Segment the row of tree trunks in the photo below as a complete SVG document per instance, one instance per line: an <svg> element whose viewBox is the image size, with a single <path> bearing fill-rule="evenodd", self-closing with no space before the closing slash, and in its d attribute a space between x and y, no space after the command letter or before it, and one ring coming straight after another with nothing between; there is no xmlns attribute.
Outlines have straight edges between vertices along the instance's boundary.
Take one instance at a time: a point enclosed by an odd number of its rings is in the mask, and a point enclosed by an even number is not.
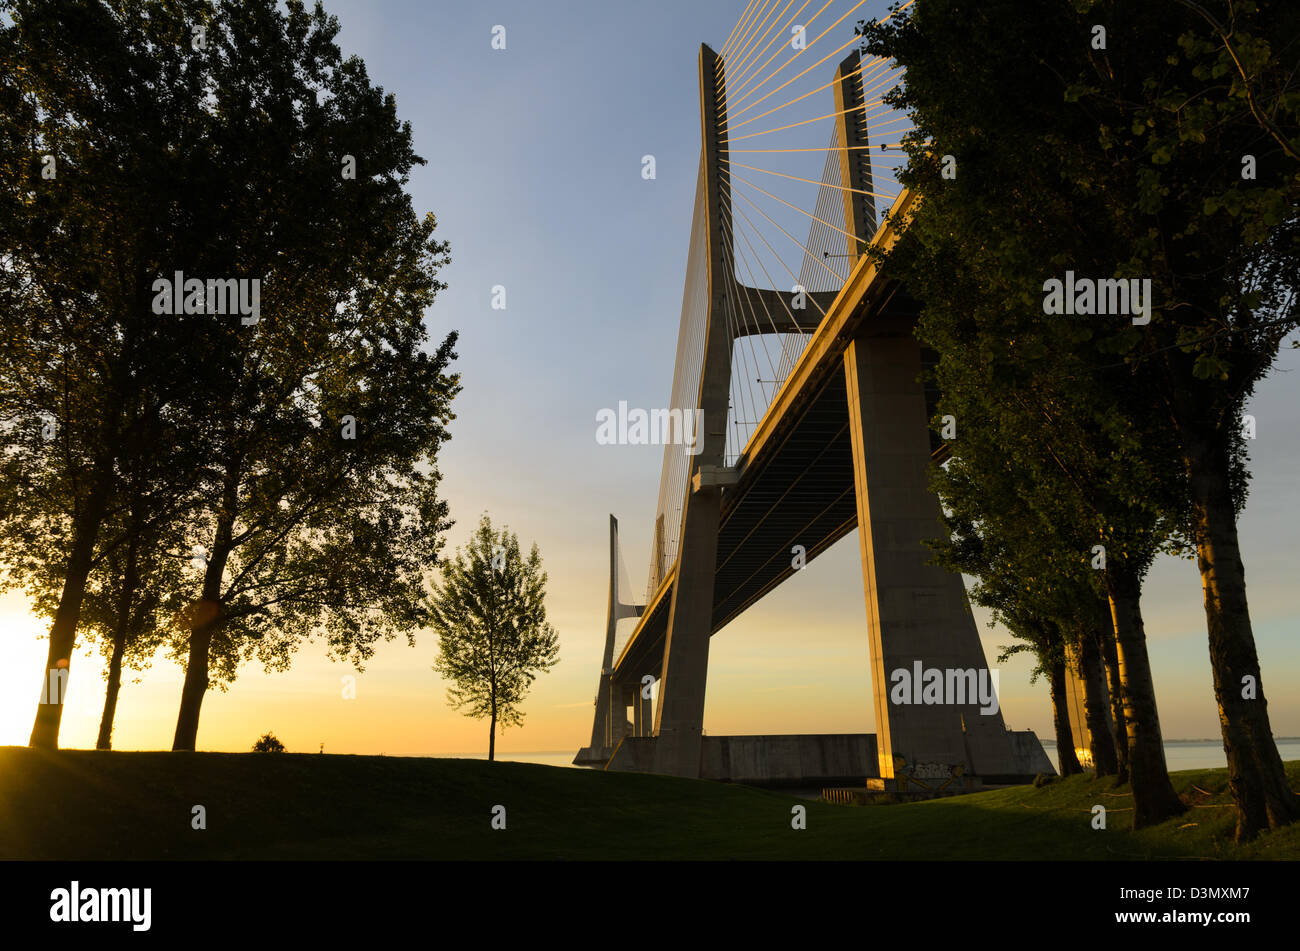
<svg viewBox="0 0 1300 951"><path fill-rule="evenodd" d="M135 330L129 322L124 325L121 358L112 365L107 378L107 399L103 414L96 425L97 449L89 475L89 489L84 503L74 518L67 566L59 602L51 628L46 670L29 744L33 748L53 750L58 748L64 700L87 581L94 562L95 551L112 496L117 484L117 468L123 430L130 427L131 418L118 385L133 364L135 349ZM64 671L60 696L46 696L60 669ZM144 302L145 285L142 277L136 288L136 305Z"/></svg>
<svg viewBox="0 0 1300 951"><path fill-rule="evenodd" d="M86 584L92 564L94 552L113 483L113 460L101 459L96 467L91 488L81 512L74 522L68 562L59 602L50 632L50 643L35 720L29 742L30 747L53 750L58 748L64 697L70 678L70 667Z"/></svg>
<svg viewBox="0 0 1300 951"><path fill-rule="evenodd" d="M1106 578L1115 636L1123 695L1128 744L1129 771L1135 809L1133 828L1141 828L1183 813L1187 807L1179 798L1168 776L1140 605L1140 578L1133 572L1120 567L1107 569Z"/></svg>
<svg viewBox="0 0 1300 951"><path fill-rule="evenodd" d="M1102 654L1089 629L1080 629L1078 667L1085 693L1085 715L1095 776L1100 777L1117 775L1118 767L1115 745L1107 712L1107 699Z"/></svg>

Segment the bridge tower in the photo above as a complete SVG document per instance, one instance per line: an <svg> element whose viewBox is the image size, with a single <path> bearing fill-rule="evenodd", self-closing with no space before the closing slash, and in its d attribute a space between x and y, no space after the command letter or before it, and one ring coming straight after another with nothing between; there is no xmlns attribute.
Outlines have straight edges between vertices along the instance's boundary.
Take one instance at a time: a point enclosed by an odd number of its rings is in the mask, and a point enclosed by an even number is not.
<svg viewBox="0 0 1300 951"><path fill-rule="evenodd" d="M726 316L727 299L735 284L733 258L722 237L723 210L730 214L730 186L721 171L728 149L719 136L722 118L720 103L726 99L723 64L712 49L702 44L698 60L702 150L700 187L705 209L707 252L707 307L698 405L700 413L700 450L691 462L682 513L676 580L673 585L654 725L654 772L691 777L699 776L709 645L712 630L713 584L721 504L733 344Z"/></svg>
<svg viewBox="0 0 1300 951"><path fill-rule="evenodd" d="M662 658L639 652L637 662L659 676L658 700L652 724L636 683L619 679L631 646L615 657L614 627L619 617L629 617L614 587L616 527L611 519L611 590L606 642L591 743L574 762L700 778L706 756L703 723L710 639L715 627L715 585L724 494L741 476L725 464L734 334L769 331L736 330L727 311L756 300L774 333L820 334L808 364L826 368L822 385L844 392L841 458L852 457L835 474L855 500L844 524L858 526L877 732L811 740L862 740L861 769L878 788L912 791L945 770L956 776L1019 781L1048 765L1035 738L1007 732L1000 710L982 712L977 698L961 703L893 703L890 696L895 672L971 672L978 682L991 680L961 576L931 565L925 542L942 526L939 501L929 487L931 448L921 349L912 332L917 314L912 303L881 305L883 292L868 305L863 289L879 277L861 257L870 241L879 240L859 53L840 62L833 85L836 110L839 187L851 274L843 290L809 292L825 317L795 315L779 291L740 284L728 234L732 210L724 60L703 44L698 61L702 148L677 371L682 374L686 341L703 340L681 393L674 377L674 407L699 409L698 442L675 470L666 462L652 558L650 605L635 614L662 624ZM664 505L664 485L684 484L680 510ZM681 518L674 551L669 537L673 518ZM1032 738L1038 759L1019 748ZM627 706L635 710L629 731Z"/></svg>
<svg viewBox="0 0 1300 951"><path fill-rule="evenodd" d="M610 514L609 585L606 634L600 677L596 693L593 729L590 744L579 752L574 762L579 765L605 765L624 735L648 736L651 711L650 700L642 696L640 685L627 683L616 678L613 669L613 654L618 620L641 616L645 606L624 602L619 583L617 518ZM630 734L627 725L627 709L633 707L633 722Z"/></svg>

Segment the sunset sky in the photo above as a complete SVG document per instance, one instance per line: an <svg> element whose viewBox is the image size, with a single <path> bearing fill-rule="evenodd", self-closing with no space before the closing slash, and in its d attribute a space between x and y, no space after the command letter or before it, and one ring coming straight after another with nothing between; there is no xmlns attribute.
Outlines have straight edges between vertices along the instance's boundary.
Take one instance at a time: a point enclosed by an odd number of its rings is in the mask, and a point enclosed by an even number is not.
<svg viewBox="0 0 1300 951"><path fill-rule="evenodd" d="M458 3L386 0L327 0L342 23L340 46L365 60L372 80L393 94L427 164L411 173L416 212L433 211L453 262L440 276L450 285L426 316L433 338L460 330L458 369L464 386L440 465L453 519L447 553L466 540L483 510L540 549L549 575L549 617L560 633L561 663L538 680L525 704L526 722L497 738L499 751L576 750L588 742L604 634L608 515L618 516L634 590L644 585L662 449L596 443L596 412L608 406L663 406L670 390L699 149L696 59L701 41L720 49L745 5L742 0L631 2ZM858 538L853 533L716 636L712 643L705 727L710 734L874 731ZM287 674L246 666L227 693L211 692L204 703L197 745L204 750L245 750L268 729L297 752L431 754L486 750L487 725L450 709L432 664L437 640L426 632L411 649L403 641L382 645L358 682L355 701L341 698L341 677L353 670L325 660L323 645L303 644ZM1273 727L1278 736L1300 736L1300 654L1296 517L1300 504L1300 351L1287 348L1251 404L1259 436L1251 443L1252 495L1240 523L1254 626ZM1142 605L1165 738L1218 737L1198 573L1193 562L1165 559L1149 575ZM21 594L0 597L0 744L27 744L46 652L46 621L32 616ZM127 673L113 740L117 749L170 749L182 681L180 668L161 654L144 674ZM103 700L102 662L83 645L74 658L60 744L93 748ZM1008 726L1052 738L1048 685L1029 683L1030 662L1021 655L1000 668L1001 705ZM976 610L989 663L1011 639ZM492 286L507 287L507 309L490 308ZM507 27L507 50L489 46L495 24ZM641 179L644 154L656 156L657 178ZM871 0L860 15L879 16L888 4Z"/></svg>

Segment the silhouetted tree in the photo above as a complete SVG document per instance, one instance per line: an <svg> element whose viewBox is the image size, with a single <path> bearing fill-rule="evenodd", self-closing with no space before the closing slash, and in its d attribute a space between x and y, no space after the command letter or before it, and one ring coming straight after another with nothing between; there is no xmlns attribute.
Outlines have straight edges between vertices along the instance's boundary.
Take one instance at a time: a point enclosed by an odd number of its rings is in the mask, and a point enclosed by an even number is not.
<svg viewBox="0 0 1300 951"><path fill-rule="evenodd" d="M342 59L336 20L295 0L111 0L103 2L4 0L0 51L0 425L22 437L0 469L0 556L53 539L56 555L19 563L18 583L56 588L47 670L68 667L90 577L111 550L147 559L143 525L161 526L182 499L187 547L203 546L202 579L182 616L187 628L174 648L187 667L173 748L193 749L203 695L213 680L223 686L248 656L282 669L300 639L322 633L332 654L363 661L377 638L413 632L422 620L423 572L434 563L447 521L435 461L459 382L448 372L456 334L428 353L424 314L442 285L434 277L448 257L431 215L417 216L404 186L418 158L391 96L371 84L359 59ZM190 279L261 281L259 313L156 313L155 280L178 272ZM177 492L161 493L162 476L148 479L133 517L126 476L142 447L175 443L185 450L168 456ZM39 705L31 744L56 746L62 705ZM40 428L47 413L58 423L53 441ZM128 557L111 574L127 580Z"/></svg>
<svg viewBox="0 0 1300 951"><path fill-rule="evenodd" d="M429 355L423 315L443 286L434 276L448 260L447 245L434 239L435 219L416 215L404 187L410 169L424 161L412 151L410 127L397 119L394 98L371 85L360 59L340 57L337 20L291 2L285 15L272 0L219 4L210 30L222 39L199 58L216 98L202 179L212 183L214 197L205 212L242 215L240 270L264 275L263 316L254 333L234 333L228 344L237 358L227 380L227 395L208 417L216 464L199 539L206 552L205 574L187 617L188 633L177 647L187 670L172 748L194 749L203 697L210 685L226 686L242 660L256 656L270 669L285 669L302 638L323 634L331 657L345 657L359 669L378 639L405 633L409 641L423 620L424 573L435 564L448 521L436 460L459 381L445 371L455 355L453 332ZM276 103L273 122L261 103Z"/></svg>
<svg viewBox="0 0 1300 951"><path fill-rule="evenodd" d="M54 588L46 672L69 668L89 575L126 536L103 531L127 506L119 481L131 458L146 450L192 461L172 468L175 479L191 483L204 475L188 452L203 438L193 423L196 412L219 401L225 351L219 344L224 319L161 318L150 308L152 279L193 263L197 244L238 240L192 210L202 185L188 178L190 152L180 130L196 130L194 103L206 95L196 71L187 71L189 27L209 15L205 4L36 2L5 0L0 37L0 421L12 438L0 486L0 554L13 580L27 588ZM40 703L30 739L35 746L56 746L63 704Z"/></svg>
<svg viewBox="0 0 1300 951"><path fill-rule="evenodd" d="M486 513L466 549L442 565L443 580L431 600L430 625L439 637L439 655L433 668L452 682L448 689L449 703L473 718L490 718L488 760L494 760L497 725L522 724L521 702L537 674L558 663L558 638L555 629L547 623L544 600L547 575L543 572L540 554L535 543L526 559L521 556L517 537L506 529L496 533Z"/></svg>
<svg viewBox="0 0 1300 951"><path fill-rule="evenodd" d="M283 743L270 732L267 732L255 742L252 748L252 752L260 752L279 753L286 752L286 748Z"/></svg>

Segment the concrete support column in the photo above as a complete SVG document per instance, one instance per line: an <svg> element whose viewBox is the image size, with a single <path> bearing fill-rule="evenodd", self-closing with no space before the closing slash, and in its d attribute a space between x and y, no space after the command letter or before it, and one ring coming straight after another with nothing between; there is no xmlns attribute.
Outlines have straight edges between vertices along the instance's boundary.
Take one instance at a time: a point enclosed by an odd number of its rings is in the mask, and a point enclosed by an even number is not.
<svg viewBox="0 0 1300 951"><path fill-rule="evenodd" d="M616 747L621 740L629 734L627 717L628 693L629 687L611 678L609 691L610 703L610 747Z"/></svg>
<svg viewBox="0 0 1300 951"><path fill-rule="evenodd" d="M640 691L637 692L635 721L638 738L652 736L654 720L654 711L652 699L648 697L642 697Z"/></svg>
<svg viewBox="0 0 1300 951"><path fill-rule="evenodd" d="M650 700L642 697L642 688L638 684L632 697L634 736L640 738L648 735L653 721L649 706Z"/></svg>
<svg viewBox="0 0 1300 951"><path fill-rule="evenodd" d="M731 338L726 316L727 293L735 284L731 256L723 240L721 222L731 214L730 190L719 170L727 148L719 142L719 102L725 98L721 64L714 50L702 45L699 60L702 156L699 187L704 193L707 223L709 299L698 405L702 421L701 446L690 467L691 483L684 498L676 577L672 591L661 673L659 702L655 717L655 772L690 777L699 776L718 533L722 489L716 484L706 484L698 477L705 468L717 470L724 462L731 365Z"/></svg>
<svg viewBox="0 0 1300 951"><path fill-rule="evenodd" d="M617 563L618 551L617 521L611 513L609 521L609 586L605 643L600 677L595 698L593 724L590 745L579 752L576 762L588 765L607 756L624 732L625 718L618 718L615 701L617 694L613 679L613 653L617 623L620 619L639 617L644 610L644 606L627 603L622 599L629 593L619 591Z"/></svg>
<svg viewBox="0 0 1300 951"><path fill-rule="evenodd" d="M635 737L639 735L636 726L637 691L635 686L631 684L621 684L619 711L623 719L625 735L629 737ZM629 723L629 708L631 708L631 720Z"/></svg>
<svg viewBox="0 0 1300 951"><path fill-rule="evenodd" d="M602 671L595 705L596 709L591 742L591 748L595 751L609 748L612 734L612 723L610 697L611 680L607 672Z"/></svg>
<svg viewBox="0 0 1300 951"><path fill-rule="evenodd" d="M972 670L986 678L986 662L960 575L926 564L932 556L923 542L944 532L938 499L929 488L930 453L919 344L910 336L870 337L864 330L847 346L845 365L861 553L868 623L880 776L889 780L901 771L921 767L921 776L937 768L962 766L968 775L1011 775L1017 770L1001 713L981 714L980 703L891 703L892 675L901 669L913 678L918 660L924 670Z"/></svg>
<svg viewBox="0 0 1300 951"><path fill-rule="evenodd" d="M668 622L659 703L655 721L656 749L656 772L698 778L702 739L702 729L711 625L714 575L720 500L720 489L704 489L687 500L688 511L679 548L679 565Z"/></svg>
<svg viewBox="0 0 1300 951"><path fill-rule="evenodd" d="M617 519L610 513L609 520L609 576L606 633L600 679L597 690L590 747L593 753L609 746L612 733L610 710L610 673L617 621L622 614L619 593L617 589Z"/></svg>

